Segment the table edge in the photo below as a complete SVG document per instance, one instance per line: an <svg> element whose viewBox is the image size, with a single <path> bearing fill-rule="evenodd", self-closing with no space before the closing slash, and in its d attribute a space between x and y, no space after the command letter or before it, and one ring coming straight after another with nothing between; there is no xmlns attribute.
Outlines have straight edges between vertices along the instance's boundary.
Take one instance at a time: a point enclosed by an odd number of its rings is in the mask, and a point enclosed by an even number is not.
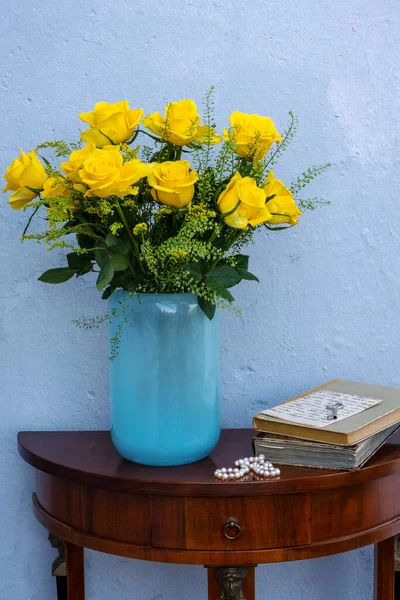
<svg viewBox="0 0 400 600"><path fill-rule="evenodd" d="M332 489L351 486L388 476L400 470L400 458L393 459L381 464L373 464L350 472L353 476L349 477L349 471L335 471L321 476L320 469L316 469L315 477L311 476L286 480L277 478L273 480L255 481L222 482L218 481L201 482L191 481L173 481L165 482L154 480L138 480L112 476L99 473L91 473L54 462L29 450L23 443L24 434L45 433L43 432L21 431L17 435L18 443L18 451L22 459L36 469L53 476L91 486L100 487L108 490L139 494L146 494L153 493L168 496L205 497L231 497L256 496L310 492L325 489Z"/></svg>

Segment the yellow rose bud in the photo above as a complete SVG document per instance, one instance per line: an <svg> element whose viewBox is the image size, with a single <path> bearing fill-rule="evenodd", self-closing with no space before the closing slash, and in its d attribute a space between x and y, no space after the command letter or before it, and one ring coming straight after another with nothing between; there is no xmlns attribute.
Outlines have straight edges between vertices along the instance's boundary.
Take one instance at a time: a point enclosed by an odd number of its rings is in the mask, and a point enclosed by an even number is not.
<svg viewBox="0 0 400 600"><path fill-rule="evenodd" d="M217 202L220 212L225 215L224 220L227 225L233 228L246 230L250 224L254 228L260 224L271 220L272 215L265 205L266 199L265 191L257 187L255 180L250 177L242 177L237 171L228 184L226 188L220 195Z"/></svg>
<svg viewBox="0 0 400 600"><path fill-rule="evenodd" d="M2 192L10 190L14 191L9 198L9 203L11 207L18 210L22 208L37 196L39 192L31 190L37 190L41 191L47 178L44 167L37 157L36 151L32 150L26 155L21 148L19 158L17 158L7 167L6 172L3 176L7 183Z"/></svg>
<svg viewBox="0 0 400 600"><path fill-rule="evenodd" d="M135 129L139 124L144 112L143 109L130 109L128 102L124 101L113 103L100 102L95 105L93 112L81 113L79 116L81 120L88 123L92 127L81 133L81 138L87 142L90 142L101 148L106 145L113 144L119 144L125 142L131 138Z"/></svg>
<svg viewBox="0 0 400 600"><path fill-rule="evenodd" d="M158 202L165 205L177 208L184 207L190 203L194 194L194 184L198 179L198 175L196 171L190 171L190 163L185 160L173 162L169 161L158 164L153 164L152 172L148 177L148 183L153 188L151 192L154 199Z"/></svg>
<svg viewBox="0 0 400 600"><path fill-rule="evenodd" d="M302 213L295 203L294 201L292 192L286 188L282 181L276 179L273 171L269 171L268 175L263 185L263 189L268 197L274 195L272 199L267 202L268 210L272 213L271 224L283 224L287 223L291 225L297 224L298 218Z"/></svg>
<svg viewBox="0 0 400 600"><path fill-rule="evenodd" d="M131 187L136 183L151 172L151 166L143 163L138 159L134 159L130 161L123 163L123 159L118 146L113 146L109 145L100 149L96 149L84 162L79 174L81 181L87 185L89 189L85 193L86 196L96 196L100 198L107 198L111 196L123 197L129 194L137 194L137 188Z"/></svg>
<svg viewBox="0 0 400 600"><path fill-rule="evenodd" d="M223 138L219 134L215 134L213 128L208 126L202 126L198 126L196 135L193 140L196 144L210 144L215 145L213 144L221 143Z"/></svg>
<svg viewBox="0 0 400 600"><path fill-rule="evenodd" d="M146 116L143 121L144 126L164 140L176 145L181 146L187 145L193 142L204 144L208 143L213 144L221 142L222 140L221 136L214 134L213 129L206 126L200 126L200 117L195 102L191 99L168 103L165 110L165 116L162 116L158 111Z"/></svg>
<svg viewBox="0 0 400 600"><path fill-rule="evenodd" d="M256 114L248 114L237 111L231 114L230 119L231 130L224 129L224 139L232 141L236 144L235 151L238 155L244 158L251 158L256 162L266 155L273 142L280 142L282 138L277 131L273 122L269 117L260 116Z"/></svg>
<svg viewBox="0 0 400 600"><path fill-rule="evenodd" d="M60 166L62 170L70 180L76 183L80 183L79 171L87 157L95 151L96 147L94 143L88 143L82 148L71 153L68 161L61 162Z"/></svg>

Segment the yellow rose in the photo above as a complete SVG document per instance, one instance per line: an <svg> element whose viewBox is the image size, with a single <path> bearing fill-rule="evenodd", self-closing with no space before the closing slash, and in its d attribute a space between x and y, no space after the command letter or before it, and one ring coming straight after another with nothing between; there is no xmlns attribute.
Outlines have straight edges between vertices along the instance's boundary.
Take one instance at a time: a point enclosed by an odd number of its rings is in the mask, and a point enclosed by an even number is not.
<svg viewBox="0 0 400 600"><path fill-rule="evenodd" d="M168 103L165 110L165 117L158 112L156 112L146 116L143 121L144 126L164 140L176 145L181 146L187 145L193 142L204 144L209 143L214 144L222 141L221 136L214 134L213 129L207 126L200 125L200 119L195 102L191 99Z"/></svg>
<svg viewBox="0 0 400 600"><path fill-rule="evenodd" d="M185 160L173 162L169 161L158 164L154 164L151 173L148 177L148 183L153 188L151 192L154 199L158 202L165 205L177 208L184 207L190 203L194 194L194 184L198 179L198 175L196 171L190 171L190 163Z"/></svg>
<svg viewBox="0 0 400 600"><path fill-rule="evenodd" d="M79 171L87 157L91 154L96 150L96 145L92 143L88 143L82 148L71 153L68 161L63 162L62 161L60 165L62 170L70 180L76 183L80 183Z"/></svg>
<svg viewBox="0 0 400 600"><path fill-rule="evenodd" d="M7 183L2 192L10 190L14 191L9 198L9 203L11 207L18 210L22 208L37 196L39 193L28 188L41 191L43 189L43 185L47 178L44 167L37 157L36 151L32 150L26 155L21 148L19 158L17 158L7 167L6 172L3 176Z"/></svg>
<svg viewBox="0 0 400 600"><path fill-rule="evenodd" d="M64 186L61 179L53 177L49 177L45 182L43 186L43 190L41 194L43 198L49 198L68 195L72 192Z"/></svg>
<svg viewBox="0 0 400 600"><path fill-rule="evenodd" d="M272 217L269 223L276 224L280 224L289 223L291 226L297 224L298 218L302 213L295 203L291 191L285 187L282 181L276 179L273 171L269 171L268 175L263 185L263 189L268 197L274 195L272 199L267 202L268 210L272 213Z"/></svg>
<svg viewBox="0 0 400 600"><path fill-rule="evenodd" d="M44 188L41 195L45 199L49 199L48 203L49 205L47 209L48 213L48 216L57 221L61 222L65 221L71 217L73 213L77 212L79 202L77 201L73 202L72 198L61 198L64 197L70 196L71 190L65 187L62 178L49 177L44 184Z"/></svg>
<svg viewBox="0 0 400 600"><path fill-rule="evenodd" d="M110 196L116 196L121 197L131 194L137 194L137 188L131 187L136 183L151 172L151 166L143 163L138 159L134 159L124 163L118 146L109 145L101 149L97 149L90 155L85 160L79 174L81 181L89 187L84 196L96 196L100 198L106 198Z"/></svg>
<svg viewBox="0 0 400 600"><path fill-rule="evenodd" d="M229 227L246 230L250 224L254 228L261 223L270 221L272 216L265 204L267 197L264 190L257 187L255 180L250 177L242 177L237 171L228 184L226 188L220 195L217 201L219 209L222 214L230 213L223 219Z"/></svg>
<svg viewBox="0 0 400 600"><path fill-rule="evenodd" d="M125 142L131 138L143 115L143 109L130 109L128 102L124 99L123 101L109 104L105 102L100 102L95 105L93 112L82 113L79 115L80 119L89 124L91 128L81 133L81 138L87 142L90 142L100 147L111 144L119 144Z"/></svg>
<svg viewBox="0 0 400 600"><path fill-rule="evenodd" d="M256 114L248 114L237 111L231 114L230 119L231 130L224 130L224 136L226 140L230 140L236 143L235 151L238 155L244 158L251 158L256 162L265 156L273 142L280 142L282 138L277 131L273 122L269 117L260 116Z"/></svg>

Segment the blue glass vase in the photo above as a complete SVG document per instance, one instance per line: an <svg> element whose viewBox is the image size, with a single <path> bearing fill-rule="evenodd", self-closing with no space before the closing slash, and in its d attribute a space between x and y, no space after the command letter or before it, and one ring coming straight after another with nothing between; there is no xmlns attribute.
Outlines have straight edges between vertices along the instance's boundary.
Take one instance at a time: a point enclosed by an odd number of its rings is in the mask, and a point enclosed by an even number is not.
<svg viewBox="0 0 400 600"><path fill-rule="evenodd" d="M120 327L119 344L115 358L110 362L111 434L114 445L122 456L132 461L152 466L172 466L194 462L207 456L216 445L220 434L220 334L218 309L211 322L203 313L194 294L131 294L117 289L109 299L109 311L112 316L110 327L110 337L114 339Z"/></svg>

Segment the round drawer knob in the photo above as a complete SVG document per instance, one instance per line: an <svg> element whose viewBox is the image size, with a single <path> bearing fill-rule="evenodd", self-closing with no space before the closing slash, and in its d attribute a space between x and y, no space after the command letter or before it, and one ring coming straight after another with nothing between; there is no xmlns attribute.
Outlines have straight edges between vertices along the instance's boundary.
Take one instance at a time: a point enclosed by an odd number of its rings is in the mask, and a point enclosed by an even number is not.
<svg viewBox="0 0 400 600"><path fill-rule="evenodd" d="M239 520L235 517L228 517L226 520L225 524L223 529L224 535L227 539L232 540L236 539L240 536L241 532L241 528L239 522Z"/></svg>

